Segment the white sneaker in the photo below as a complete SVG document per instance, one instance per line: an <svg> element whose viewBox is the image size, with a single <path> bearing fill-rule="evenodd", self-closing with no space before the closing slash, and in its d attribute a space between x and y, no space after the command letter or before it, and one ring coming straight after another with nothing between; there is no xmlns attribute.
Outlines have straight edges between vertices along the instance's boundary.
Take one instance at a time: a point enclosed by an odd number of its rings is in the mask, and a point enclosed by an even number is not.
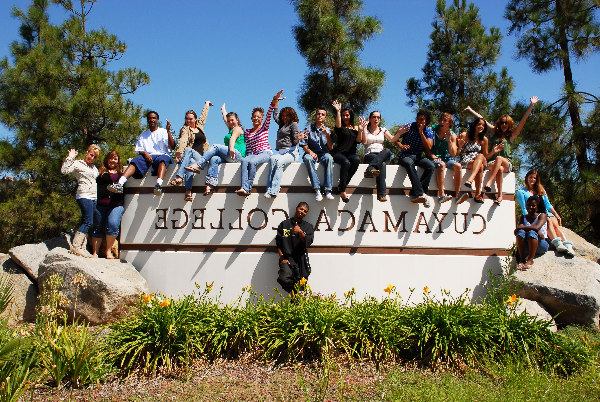
<svg viewBox="0 0 600 402"><path fill-rule="evenodd" d="M318 190L316 190L315 193L315 199L318 203L319 202L323 200L323 197L320 191Z"/></svg>
<svg viewBox="0 0 600 402"><path fill-rule="evenodd" d="M425 202L425 198L424 195L419 195L421 196L412 196L411 198L411 202L414 203L423 203Z"/></svg>
<svg viewBox="0 0 600 402"><path fill-rule="evenodd" d="M272 198L272 195L268 193L265 193L264 195L264 199L265 198L269 199Z"/></svg>
<svg viewBox="0 0 600 402"><path fill-rule="evenodd" d="M426 208L430 208L432 205L432 197L429 196L424 194L425 199L423 203L425 207Z"/></svg>
<svg viewBox="0 0 600 402"><path fill-rule="evenodd" d="M332 192L327 191L325 194L325 198L329 200L334 200L334 196L330 193Z"/></svg>

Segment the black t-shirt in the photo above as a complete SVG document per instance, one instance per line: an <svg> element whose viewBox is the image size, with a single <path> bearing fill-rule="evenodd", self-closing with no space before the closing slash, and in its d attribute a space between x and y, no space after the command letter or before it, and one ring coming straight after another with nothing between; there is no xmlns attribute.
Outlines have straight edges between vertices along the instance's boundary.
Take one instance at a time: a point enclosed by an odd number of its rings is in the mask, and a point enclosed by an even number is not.
<svg viewBox="0 0 600 402"><path fill-rule="evenodd" d="M334 129L337 139L335 148L333 153L339 153L345 156L348 156L356 154L357 143L356 140L359 131L345 127L335 127Z"/></svg>
<svg viewBox="0 0 600 402"><path fill-rule="evenodd" d="M314 229L312 225L304 220L298 223L298 225L305 234L305 240L303 243L299 236L293 233L294 222L293 217L280 223L277 230L276 241L277 247L282 251L284 258L289 261L291 267L305 268L308 264L307 247L310 247L314 239Z"/></svg>
<svg viewBox="0 0 600 402"><path fill-rule="evenodd" d="M204 133L202 129L198 129L200 130L195 134L194 141L192 147L195 151L203 155L204 151L204 145L206 142L206 138Z"/></svg>

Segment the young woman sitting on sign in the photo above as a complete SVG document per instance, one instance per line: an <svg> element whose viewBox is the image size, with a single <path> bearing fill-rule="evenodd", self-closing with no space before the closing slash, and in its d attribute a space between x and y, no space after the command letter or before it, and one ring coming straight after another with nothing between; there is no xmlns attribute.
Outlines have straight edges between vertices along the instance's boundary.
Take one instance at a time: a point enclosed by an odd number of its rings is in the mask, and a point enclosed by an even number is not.
<svg viewBox="0 0 600 402"><path fill-rule="evenodd" d="M124 195L121 193L114 193L109 191L107 187L118 182L123 172L123 167L118 153L113 150L107 154L99 171L99 175L96 179L97 187L97 202L93 222L92 241L93 257L98 257L98 252L104 236L106 234L106 259L118 258L120 255L113 255L111 250L119 232L121 220L124 210Z"/></svg>
<svg viewBox="0 0 600 402"><path fill-rule="evenodd" d="M233 112L227 113L226 110L224 103L221 108L223 119L229 130L224 139L224 144L213 144L197 162L185 167L186 173L186 200L192 201L191 180L194 173L198 173L208 165L208 169L205 180L206 187L204 193L205 196L211 194L217 185L218 169L219 164L239 162L246 156L246 146L242 127L237 114Z"/></svg>
<svg viewBox="0 0 600 402"><path fill-rule="evenodd" d="M235 191L239 196L248 196L250 194L258 165L269 160L273 153L268 143L268 131L272 114L276 101L284 99L280 97L283 91L282 89L273 97L263 124L263 118L264 110L260 107L254 108L252 112L252 121L253 127L244 131L246 144L247 156L241 160L241 188Z"/></svg>
<svg viewBox="0 0 600 402"><path fill-rule="evenodd" d="M369 114L368 124L360 124L363 128L362 142L365 149L364 154L364 163L369 165L364 174L364 178L376 177L377 193L377 200L383 202L387 201L386 194L386 163L391 159L391 153L389 149L384 148L384 140L386 139L392 143L396 143L402 135L408 131L408 126L400 127L397 132L393 137L385 127L380 127L381 115L379 111L374 111Z"/></svg>
<svg viewBox="0 0 600 402"><path fill-rule="evenodd" d="M502 115L497 121L495 127L486 121L489 130L492 135L489 140L491 149L487 154L487 168L491 173L488 181L484 187L486 192L491 192L491 183L495 179L497 191L497 195L494 201L495 204L500 205L502 198L503 173L507 173L512 171L511 150L511 145L520 133L535 104L539 99L534 96L530 98L530 104L519 124L515 128L513 119L507 114ZM469 106L464 110L479 118L482 117Z"/></svg>
<svg viewBox="0 0 600 402"><path fill-rule="evenodd" d="M526 207L527 214L521 216L514 232L517 242L519 262L518 261L517 270L525 270L529 268L533 265L533 259L535 255L543 255L548 249L548 244L546 240L547 228L547 220L546 211L544 203L539 195L533 195L527 200Z"/></svg>
<svg viewBox="0 0 600 402"><path fill-rule="evenodd" d="M170 185L179 186L183 184L185 179L186 189L190 189L188 198L188 191L186 190L185 199L191 198L191 185L193 176L187 175L184 168L199 160L208 148L208 143L203 129L207 116L209 110L209 106L213 105L210 101L206 101L199 119L193 110L189 110L185 115L185 123L180 130L179 143L177 151L175 153L175 162L181 162L176 177L169 182Z"/></svg>
<svg viewBox="0 0 600 402"><path fill-rule="evenodd" d="M486 163L486 158L488 146L488 140L485 136L487 129L484 118L477 118L471 123L467 132L461 133L457 140L459 157L462 168L471 170L471 173L464 185L474 190L474 201L480 204L484 202L481 192L481 188L483 173ZM475 181L475 188L473 188L473 181Z"/></svg>
<svg viewBox="0 0 600 402"><path fill-rule="evenodd" d="M92 257L86 248L87 244L87 233L92 226L97 197L97 185L95 180L98 175L98 170L94 164L99 155L100 149L97 145L91 144L86 153L84 159L74 160L78 153L75 149L70 149L68 156L64 162L61 169L61 174L73 174L77 181L76 201L81 211L81 225L73 237L71 247L69 251L72 254L84 257Z"/></svg>
<svg viewBox="0 0 600 402"><path fill-rule="evenodd" d="M280 184L283 173L283 169L290 163L299 161L299 151L297 145L300 139L306 138L304 133L299 133L298 118L294 109L290 107L285 107L278 114L278 106L279 100L286 99L277 97L274 102L273 120L278 124L279 128L277 132L276 147L276 152L269 158L269 171L267 183L267 188L264 197L269 198L276 197L280 189Z"/></svg>
<svg viewBox="0 0 600 402"><path fill-rule="evenodd" d="M516 197L524 215L526 212L526 201L533 195L539 195L544 203L548 220L548 237L551 243L558 252L568 253L569 255L574 256L573 243L567 240L560 228L561 218L549 201L547 194L542 184L537 171L531 170L525 175L525 186L517 191Z"/></svg>
<svg viewBox="0 0 600 402"><path fill-rule="evenodd" d="M353 111L348 108L342 109L340 103L335 99L332 104L336 111L335 125L334 132L336 137L334 149L332 151L334 163L340 164L340 179L338 188L342 201L346 203L350 200L345 192L348 184L359 167L360 161L360 157L356 154L357 150L357 145L362 142L363 131L367 121L363 118L359 116L360 127L355 125L355 120Z"/></svg>

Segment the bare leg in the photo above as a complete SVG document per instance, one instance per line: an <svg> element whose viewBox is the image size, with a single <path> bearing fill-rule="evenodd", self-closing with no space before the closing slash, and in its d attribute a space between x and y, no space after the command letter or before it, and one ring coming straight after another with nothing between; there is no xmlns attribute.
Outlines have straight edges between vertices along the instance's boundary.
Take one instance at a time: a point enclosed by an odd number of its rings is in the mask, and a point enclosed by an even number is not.
<svg viewBox="0 0 600 402"><path fill-rule="evenodd" d="M486 186L491 187L492 180L496 177L497 179L497 174L502 164L501 161L502 157L498 156L494 162L487 168L490 172L490 176L487 183L486 182Z"/></svg>
<svg viewBox="0 0 600 402"><path fill-rule="evenodd" d="M517 236L516 239L519 257L519 261L517 262L521 263L525 261L526 260L525 251L525 247L526 243L524 238Z"/></svg>
<svg viewBox="0 0 600 402"><path fill-rule="evenodd" d="M549 223L548 227L549 231L552 231L554 236L553 238L558 237L560 237L562 241L567 241L566 237L562 231L560 229L560 225L559 227L558 220L554 217L549 217L548 219Z"/></svg>
<svg viewBox="0 0 600 402"><path fill-rule="evenodd" d="M112 249L114 243L116 238L116 236L114 236L106 235L106 259L114 259L115 257L112 253L111 249Z"/></svg>
<svg viewBox="0 0 600 402"><path fill-rule="evenodd" d="M533 264L533 259L538 246L538 240L533 238L529 238L528 241L529 251L525 265L530 268Z"/></svg>
<svg viewBox="0 0 600 402"><path fill-rule="evenodd" d="M446 166L444 162L441 162L437 168L436 176L436 180L438 189L438 196L441 197L444 195L444 188L445 172Z"/></svg>
<svg viewBox="0 0 600 402"><path fill-rule="evenodd" d="M460 194L460 191L462 179L462 171L460 163L455 163L453 166L453 177L456 196L458 198Z"/></svg>
<svg viewBox="0 0 600 402"><path fill-rule="evenodd" d="M163 179L165 175L166 171L166 167L165 163L160 162L158 167L157 178L159 179Z"/></svg>
<svg viewBox="0 0 600 402"><path fill-rule="evenodd" d="M548 218L547 232L548 238L551 241L557 237L555 230L550 220L552 218Z"/></svg>
<svg viewBox="0 0 600 402"><path fill-rule="evenodd" d="M480 173L479 170L481 170L483 166L484 168L485 166L485 159L483 155L482 154L478 154L476 158L468 164L467 168L471 169L471 175L470 175L468 180L467 181L472 183L474 178L476 174Z"/></svg>
<svg viewBox="0 0 600 402"><path fill-rule="evenodd" d="M122 176L123 177L126 179L130 178L135 172L136 168L135 165L131 164L129 164Z"/></svg>
<svg viewBox="0 0 600 402"><path fill-rule="evenodd" d="M92 237L92 245L93 253L92 257L97 258L99 249L102 242L102 238L100 238Z"/></svg>

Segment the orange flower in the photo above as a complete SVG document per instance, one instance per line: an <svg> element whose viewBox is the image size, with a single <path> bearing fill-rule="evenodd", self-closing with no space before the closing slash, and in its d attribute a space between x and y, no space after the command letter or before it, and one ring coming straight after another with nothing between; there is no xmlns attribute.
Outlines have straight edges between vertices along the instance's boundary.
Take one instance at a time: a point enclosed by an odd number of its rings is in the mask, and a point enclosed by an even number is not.
<svg viewBox="0 0 600 402"><path fill-rule="evenodd" d="M426 294L430 293L430 291L428 287L426 285L423 289L423 293Z"/></svg>
<svg viewBox="0 0 600 402"><path fill-rule="evenodd" d="M517 298L516 294L514 294L508 298L505 302L505 303L511 305L509 306L513 306L516 303L517 299Z"/></svg>
<svg viewBox="0 0 600 402"><path fill-rule="evenodd" d="M166 299L158 305L161 307L166 307L170 305L171 304L171 300L170 299Z"/></svg>
<svg viewBox="0 0 600 402"><path fill-rule="evenodd" d="M151 294L147 295L141 295L142 298L145 303L146 301L146 303L151 301L154 295L152 292Z"/></svg>
<svg viewBox="0 0 600 402"><path fill-rule="evenodd" d="M384 292L388 292L386 293L391 294L392 290L393 292L395 288L396 287L390 284L392 283L389 283L387 288L384 289Z"/></svg>
<svg viewBox="0 0 600 402"><path fill-rule="evenodd" d="M302 279L301 277L300 284L302 286L303 286L307 283L307 279L303 277Z"/></svg>

